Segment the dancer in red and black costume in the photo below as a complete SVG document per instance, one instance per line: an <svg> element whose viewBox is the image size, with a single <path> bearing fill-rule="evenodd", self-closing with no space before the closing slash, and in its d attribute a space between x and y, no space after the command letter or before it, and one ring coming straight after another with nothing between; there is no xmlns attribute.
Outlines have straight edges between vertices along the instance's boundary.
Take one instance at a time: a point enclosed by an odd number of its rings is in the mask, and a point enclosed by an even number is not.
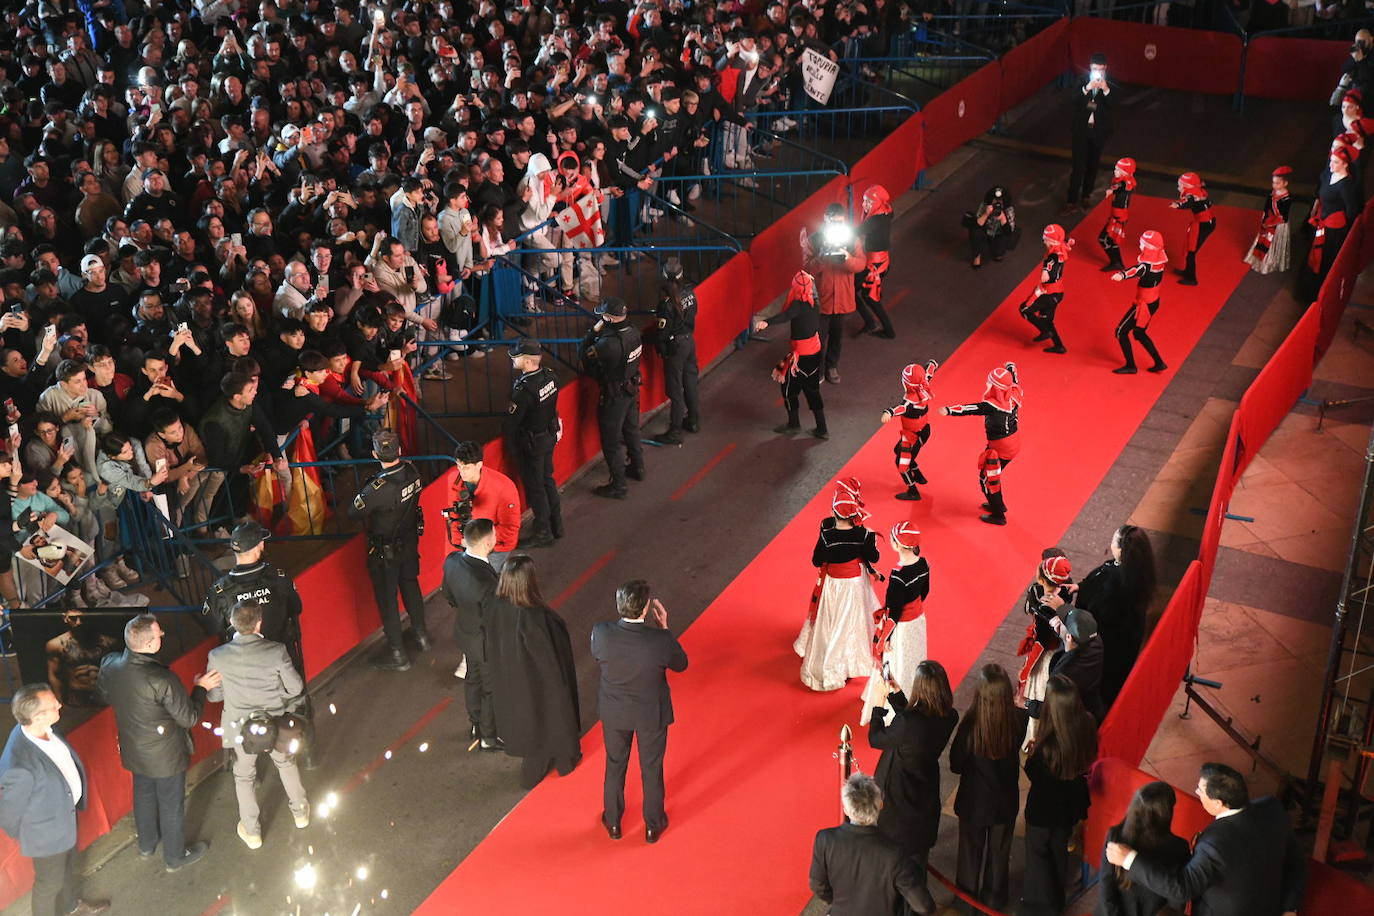
<svg viewBox="0 0 1374 916"><path fill-rule="evenodd" d="M1162 234L1154 230L1148 230L1140 236L1140 255L1137 264L1130 268L1113 274L1111 280L1120 281L1133 277L1137 278L1137 290L1132 303L1118 325L1115 333L1125 360L1124 364L1112 371L1116 374L1135 374L1137 370L1130 338L1134 337L1155 361L1148 371L1157 373L1166 370L1167 366L1147 332L1148 327L1160 304L1160 289L1168 259Z"/></svg>
<svg viewBox="0 0 1374 916"><path fill-rule="evenodd" d="M1202 180L1196 173L1185 172L1178 179L1179 199L1169 205L1173 208L1187 210L1191 215L1186 235L1186 263L1183 269L1174 271L1180 276L1179 284L1192 286L1197 285L1196 260L1198 252L1214 230L1216 223L1212 205Z"/></svg>
<svg viewBox="0 0 1374 916"><path fill-rule="evenodd" d="M862 198L863 220L856 230L866 257L866 269L855 276L856 290L856 305L864 323L859 333L869 333L883 339L892 339L896 336L890 319L882 302L884 277L890 266L890 244L892 213L889 194L883 186L875 184L865 191Z"/></svg>
<svg viewBox="0 0 1374 916"><path fill-rule="evenodd" d="M908 696L913 688L917 666L928 657L927 625L924 608L930 590L930 566L920 551L921 533L915 525L908 521L892 526L889 535L890 544L897 556L897 565L889 574L884 606L876 612L873 640L874 671L862 698L860 725L867 724L874 707L883 707L889 711L886 684L894 683Z"/></svg>
<svg viewBox="0 0 1374 916"><path fill-rule="evenodd" d="M1038 335L1032 339L1032 343L1050 340L1051 344L1043 352L1061 354L1067 352L1054 324L1055 313L1064 296L1064 270L1074 241L1067 238L1064 228L1057 224L1050 224L1043 230L1042 239L1047 250L1042 263L1039 281L1020 308L1020 314L1038 331Z"/></svg>
<svg viewBox="0 0 1374 916"><path fill-rule="evenodd" d="M820 318L817 303L814 277L800 270L793 278L786 309L768 319L756 318L753 326L755 331L763 331L767 326L790 322L791 348L789 354L773 369L772 376L780 384L787 411L787 422L775 428L775 432L786 435L797 434L801 428L799 416L800 398L804 394L808 405L814 416L816 424L810 434L819 439L829 439L821 391L822 363L819 327Z"/></svg>
<svg viewBox="0 0 1374 916"><path fill-rule="evenodd" d="M1125 266L1120 253L1120 247L1126 236L1126 230L1132 194L1136 187L1136 161L1132 158L1120 158L1115 165L1113 179L1109 192L1111 203L1108 219L1097 239L1108 258L1108 263L1100 269L1104 272L1124 270Z"/></svg>
<svg viewBox="0 0 1374 916"><path fill-rule="evenodd" d="M1018 428L1019 410L1024 394L1020 385L1015 364L1008 362L989 373L983 399L976 403L943 407L942 412L948 416L979 415L984 417L987 445L979 456L979 483L986 500L981 507L986 511L979 517L984 523L1005 526L1007 509L1002 492L1002 473L1019 452L1020 446Z"/></svg>
<svg viewBox="0 0 1374 916"><path fill-rule="evenodd" d="M1286 271L1290 264L1290 229L1289 224L1292 199L1289 189L1289 182L1292 170L1289 166L1282 166L1274 170L1271 177L1271 192L1265 199L1257 234L1244 260L1256 273L1265 274Z"/></svg>
<svg viewBox="0 0 1374 916"><path fill-rule="evenodd" d="M873 578L882 579L871 570L880 557L875 532L863 526L869 514L860 495L860 482L851 476L837 481L832 500L832 514L822 521L811 563L818 569L818 579L811 598L807 618L792 648L802 658L801 679L810 690L825 691L840 689L849 678L870 674L872 667L872 637L875 615L881 606L873 587Z"/></svg>
<svg viewBox="0 0 1374 916"><path fill-rule="evenodd" d="M1303 301L1312 301L1331 267L1362 204L1361 188L1351 170L1353 155L1348 147L1339 144L1332 149L1327 166L1318 180L1317 198L1307 222L1313 238L1302 279Z"/></svg>
<svg viewBox="0 0 1374 916"><path fill-rule="evenodd" d="M1073 598L1072 565L1059 547L1045 549L1034 580L1026 592L1023 611L1030 618L1025 635L1017 649L1017 655L1026 658L1018 676L1018 703L1033 711L1033 716L1028 722L1023 748L1035 738L1037 719L1045 696L1053 655L1063 648L1063 626L1055 605L1071 605ZM1058 602L1050 602L1051 595L1057 596Z"/></svg>
<svg viewBox="0 0 1374 916"><path fill-rule="evenodd" d="M905 367L902 374L904 393L903 401L896 406L883 410L881 422L886 423L895 417L901 417L899 440L894 447L896 466L907 489L895 497L900 500L920 500L921 496L916 486L928 484L917 463L918 454L931 435L927 413L932 395L931 386L933 375L939 364L931 359L923 366L913 363Z"/></svg>

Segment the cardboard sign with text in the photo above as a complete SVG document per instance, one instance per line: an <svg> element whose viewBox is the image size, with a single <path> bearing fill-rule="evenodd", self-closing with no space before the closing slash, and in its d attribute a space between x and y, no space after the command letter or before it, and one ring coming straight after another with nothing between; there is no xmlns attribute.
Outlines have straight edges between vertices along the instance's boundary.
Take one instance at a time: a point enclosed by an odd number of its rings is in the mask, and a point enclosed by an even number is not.
<svg viewBox="0 0 1374 916"><path fill-rule="evenodd" d="M801 61L805 92L816 102L823 105L828 102L839 70L838 64L827 57L808 47L804 52Z"/></svg>

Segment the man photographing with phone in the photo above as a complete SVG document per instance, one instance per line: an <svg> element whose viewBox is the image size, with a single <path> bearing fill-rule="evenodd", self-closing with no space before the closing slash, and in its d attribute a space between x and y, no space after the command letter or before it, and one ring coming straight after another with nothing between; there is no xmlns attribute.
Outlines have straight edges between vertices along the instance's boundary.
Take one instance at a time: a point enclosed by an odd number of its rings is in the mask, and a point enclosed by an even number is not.
<svg viewBox="0 0 1374 916"><path fill-rule="evenodd" d="M1088 208L1096 179L1099 162L1114 126L1111 100L1112 88L1107 76L1107 59L1104 53L1096 53L1091 56L1089 71L1078 93L1073 96L1074 104L1072 127L1072 169L1069 182L1065 212Z"/></svg>

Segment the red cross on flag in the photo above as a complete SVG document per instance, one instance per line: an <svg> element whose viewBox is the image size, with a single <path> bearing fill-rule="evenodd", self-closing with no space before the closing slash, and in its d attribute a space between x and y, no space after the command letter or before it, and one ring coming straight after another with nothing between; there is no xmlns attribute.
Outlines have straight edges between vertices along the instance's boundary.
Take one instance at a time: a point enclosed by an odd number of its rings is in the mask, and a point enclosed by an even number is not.
<svg viewBox="0 0 1374 916"><path fill-rule="evenodd" d="M590 191L574 201L555 216L555 221L564 234L567 248L591 248L603 246L605 238L597 192Z"/></svg>

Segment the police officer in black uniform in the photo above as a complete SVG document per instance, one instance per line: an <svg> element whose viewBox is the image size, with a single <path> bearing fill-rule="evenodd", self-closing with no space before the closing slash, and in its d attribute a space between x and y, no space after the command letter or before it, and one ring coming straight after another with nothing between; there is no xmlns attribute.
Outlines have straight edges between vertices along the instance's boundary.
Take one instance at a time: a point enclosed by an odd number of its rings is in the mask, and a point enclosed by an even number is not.
<svg viewBox="0 0 1374 916"><path fill-rule="evenodd" d="M298 673L305 677L301 640L300 618L302 603L293 581L286 572L264 560L265 543L271 532L255 521L249 521L236 526L231 533L230 546L235 555L235 566L214 584L202 607L201 624L208 633L225 641L231 639L234 631L231 622L232 611L241 600L258 601L262 609L262 635L267 639L284 644Z"/></svg>
<svg viewBox="0 0 1374 916"><path fill-rule="evenodd" d="M596 310L599 318L582 342L585 370L599 382L598 422L601 442L611 481L592 490L597 496L624 500L628 492L626 478L644 480L644 465L640 431L639 398L642 339L638 331L627 319L627 308L624 301L616 297L607 297Z"/></svg>
<svg viewBox="0 0 1374 916"><path fill-rule="evenodd" d="M407 671L412 664L405 650L397 600L398 587L411 622L412 632L421 653L431 648L431 640L426 630L424 600L419 584L419 538L423 531L423 518L420 507L421 479L413 465L400 459L400 437L393 429L383 428L373 435L373 455L382 465L382 470L364 483L354 501L351 514L364 522L368 548L367 565L389 648L371 662L375 667L385 670Z"/></svg>
<svg viewBox="0 0 1374 916"><path fill-rule="evenodd" d="M514 370L520 374L513 382L510 407L503 428L506 444L517 463L533 518L528 537L521 537L520 547L545 547L564 535L560 498L554 477L553 452L561 434L561 424L557 411L558 381L553 369L541 366L542 350L537 340L522 338L510 350Z"/></svg>
<svg viewBox="0 0 1374 916"><path fill-rule="evenodd" d="M665 389L670 402L669 425L665 433L657 438L659 443L675 445L682 443L682 431L699 432L698 367L694 335L697 312L697 301L693 284L684 281L682 264L678 258L670 257L664 263L662 272L665 283L656 309L657 327L656 347L663 359L665 371Z"/></svg>

